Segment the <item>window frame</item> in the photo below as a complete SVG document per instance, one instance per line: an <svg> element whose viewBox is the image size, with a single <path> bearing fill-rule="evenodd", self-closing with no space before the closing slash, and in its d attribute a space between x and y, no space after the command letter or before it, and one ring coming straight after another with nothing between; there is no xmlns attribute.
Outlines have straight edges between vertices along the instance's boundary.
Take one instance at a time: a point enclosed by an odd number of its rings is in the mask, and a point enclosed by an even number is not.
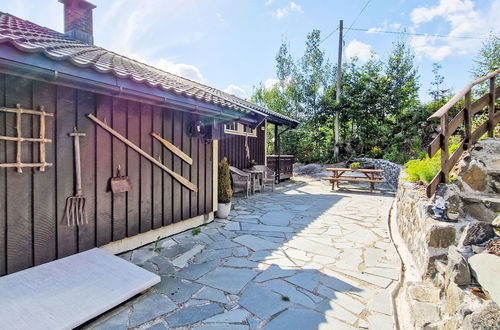
<svg viewBox="0 0 500 330"><path fill-rule="evenodd" d="M257 137L257 128L253 129L252 128L250 133L245 130L249 129L248 126L238 122L232 122L234 123L224 124L224 132L225 134L236 135L252 137ZM237 129L229 128L228 125L232 125L235 124Z"/></svg>

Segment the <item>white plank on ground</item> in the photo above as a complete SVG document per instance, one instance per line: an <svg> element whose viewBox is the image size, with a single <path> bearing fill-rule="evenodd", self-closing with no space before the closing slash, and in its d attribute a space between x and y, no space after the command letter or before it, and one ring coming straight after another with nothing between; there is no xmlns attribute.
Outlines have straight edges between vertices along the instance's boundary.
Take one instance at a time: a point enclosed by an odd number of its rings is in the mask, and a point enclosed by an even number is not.
<svg viewBox="0 0 500 330"><path fill-rule="evenodd" d="M160 277L146 270L100 249L95 248L90 250L9 275L0 278L0 329L52 329L72 329L103 313L160 282Z"/></svg>

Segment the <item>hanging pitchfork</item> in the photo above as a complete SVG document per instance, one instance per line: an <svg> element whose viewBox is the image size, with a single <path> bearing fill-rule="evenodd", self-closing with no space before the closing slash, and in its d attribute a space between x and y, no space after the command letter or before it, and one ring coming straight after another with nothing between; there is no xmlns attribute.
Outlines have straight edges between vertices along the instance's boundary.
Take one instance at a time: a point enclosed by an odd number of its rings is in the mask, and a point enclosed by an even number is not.
<svg viewBox="0 0 500 330"><path fill-rule="evenodd" d="M88 223L86 208L86 200L82 194L81 173L80 150L80 137L85 137L86 133L78 133L75 126L74 132L68 135L74 138L74 146L76 181L75 194L67 198L65 210L65 217L66 217L68 226L81 225L83 225L83 222Z"/></svg>

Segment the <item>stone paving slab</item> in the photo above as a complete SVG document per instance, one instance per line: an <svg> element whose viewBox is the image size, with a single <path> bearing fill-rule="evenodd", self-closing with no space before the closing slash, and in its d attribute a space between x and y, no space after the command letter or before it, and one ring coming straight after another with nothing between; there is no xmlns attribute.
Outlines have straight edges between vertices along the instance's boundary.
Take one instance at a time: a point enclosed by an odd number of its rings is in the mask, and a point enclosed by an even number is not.
<svg viewBox="0 0 500 330"><path fill-rule="evenodd" d="M342 191L330 192L331 187L317 181L279 184L275 191L258 194L236 201L228 219L217 219L201 228L201 233L195 236L189 231L159 241L160 251L152 251L145 247L123 254L123 258L160 275L163 281L145 294L102 316L85 328L92 329L202 329L206 330L243 329L391 329L395 326L390 292L399 279L401 266L387 229L387 216L394 196L390 193L369 193Z"/></svg>

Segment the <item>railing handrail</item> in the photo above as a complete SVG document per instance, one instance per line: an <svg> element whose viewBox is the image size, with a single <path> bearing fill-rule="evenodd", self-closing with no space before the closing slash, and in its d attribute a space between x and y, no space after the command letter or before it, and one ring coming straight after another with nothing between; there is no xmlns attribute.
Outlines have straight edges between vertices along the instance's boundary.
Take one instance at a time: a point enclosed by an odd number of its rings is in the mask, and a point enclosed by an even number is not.
<svg viewBox="0 0 500 330"><path fill-rule="evenodd" d="M499 74L500 74L500 68L484 76L477 79L471 83L467 85L450 99L446 104L428 118L427 120L433 120L441 118L447 112L468 93L471 91L474 86L483 82Z"/></svg>

